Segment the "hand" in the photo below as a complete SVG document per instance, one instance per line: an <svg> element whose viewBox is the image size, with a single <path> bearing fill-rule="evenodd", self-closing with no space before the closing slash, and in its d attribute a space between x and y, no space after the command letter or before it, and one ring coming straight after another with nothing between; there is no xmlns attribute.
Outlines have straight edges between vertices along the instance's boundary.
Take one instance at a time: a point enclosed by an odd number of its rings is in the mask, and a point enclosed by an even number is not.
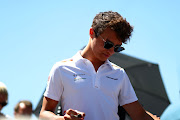
<svg viewBox="0 0 180 120"><path fill-rule="evenodd" d="M154 115L151 113L147 111L145 112L150 115L154 120L160 120L160 117L156 116L157 115Z"/></svg>
<svg viewBox="0 0 180 120"><path fill-rule="evenodd" d="M71 109L69 109L65 112L64 119L67 120L84 120L85 114L85 113L75 110Z"/></svg>

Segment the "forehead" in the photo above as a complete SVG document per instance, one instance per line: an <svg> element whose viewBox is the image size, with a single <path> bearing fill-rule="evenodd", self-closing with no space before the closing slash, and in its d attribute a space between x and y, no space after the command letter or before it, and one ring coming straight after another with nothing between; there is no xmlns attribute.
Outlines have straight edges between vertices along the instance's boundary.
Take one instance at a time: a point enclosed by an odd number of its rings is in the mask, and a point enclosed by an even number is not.
<svg viewBox="0 0 180 120"><path fill-rule="evenodd" d="M111 40L109 41L114 42L118 44L118 43L122 43L122 40L117 37L117 33L113 30L109 28L108 28L106 29L105 29L101 35L104 37L106 37L106 39Z"/></svg>

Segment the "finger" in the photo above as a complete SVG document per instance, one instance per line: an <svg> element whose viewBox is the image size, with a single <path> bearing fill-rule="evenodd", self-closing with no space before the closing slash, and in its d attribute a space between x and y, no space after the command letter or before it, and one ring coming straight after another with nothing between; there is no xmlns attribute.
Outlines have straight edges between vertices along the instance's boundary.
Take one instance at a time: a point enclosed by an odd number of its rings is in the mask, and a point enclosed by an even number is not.
<svg viewBox="0 0 180 120"><path fill-rule="evenodd" d="M77 110L69 109L66 111L66 114L73 116L73 115L77 115L77 113L78 115Z"/></svg>
<svg viewBox="0 0 180 120"><path fill-rule="evenodd" d="M71 120L71 116L67 114L65 114L64 117L65 120Z"/></svg>
<svg viewBox="0 0 180 120"><path fill-rule="evenodd" d="M83 111L82 113L82 117L84 118L85 117L85 113Z"/></svg>
<svg viewBox="0 0 180 120"><path fill-rule="evenodd" d="M79 118L75 116L77 115L71 115L65 114L64 117L65 120L84 120L84 118Z"/></svg>
<svg viewBox="0 0 180 120"><path fill-rule="evenodd" d="M76 114L78 115L73 115L73 117L80 118L84 117L80 114Z"/></svg>
<svg viewBox="0 0 180 120"><path fill-rule="evenodd" d="M85 117L85 113L83 112L81 112L77 110L75 110L78 114L75 116L79 118L84 118Z"/></svg>
<svg viewBox="0 0 180 120"><path fill-rule="evenodd" d="M72 118L74 119L81 118L83 120L85 116L85 113L83 112L77 111L79 110L67 109L69 110L65 111L66 115L67 115Z"/></svg>

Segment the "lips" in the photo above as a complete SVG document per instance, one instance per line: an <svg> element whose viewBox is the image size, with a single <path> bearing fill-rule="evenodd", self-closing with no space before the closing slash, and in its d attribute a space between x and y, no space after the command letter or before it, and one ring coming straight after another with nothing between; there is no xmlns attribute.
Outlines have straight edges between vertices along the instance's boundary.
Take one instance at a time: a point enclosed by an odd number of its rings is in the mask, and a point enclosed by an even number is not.
<svg viewBox="0 0 180 120"><path fill-rule="evenodd" d="M110 57L110 54L104 53L104 56L108 58Z"/></svg>

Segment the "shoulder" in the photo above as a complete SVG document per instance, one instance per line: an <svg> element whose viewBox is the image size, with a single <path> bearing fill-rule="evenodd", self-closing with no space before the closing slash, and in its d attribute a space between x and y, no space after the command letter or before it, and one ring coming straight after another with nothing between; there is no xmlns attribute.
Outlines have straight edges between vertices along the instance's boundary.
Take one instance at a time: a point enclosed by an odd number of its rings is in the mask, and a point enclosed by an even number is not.
<svg viewBox="0 0 180 120"><path fill-rule="evenodd" d="M67 59L57 62L60 63L66 63L75 61L71 58Z"/></svg>
<svg viewBox="0 0 180 120"><path fill-rule="evenodd" d="M73 59L69 58L70 59L66 59L55 63L51 69L51 72L49 73L55 73L53 72L58 71L62 68L68 66L74 66L74 64Z"/></svg>
<svg viewBox="0 0 180 120"><path fill-rule="evenodd" d="M111 62L111 66L112 68L115 72L117 74L123 78L123 79L127 79L128 77L126 72L125 69L119 66L114 63Z"/></svg>
<svg viewBox="0 0 180 120"><path fill-rule="evenodd" d="M114 63L111 62L111 65L113 69L122 71L123 72L124 72L124 68L123 68L119 66Z"/></svg>
<svg viewBox="0 0 180 120"><path fill-rule="evenodd" d="M6 114L7 115L5 115L8 120L12 119L12 117Z"/></svg>
<svg viewBox="0 0 180 120"><path fill-rule="evenodd" d="M13 119L9 116L9 115L1 113L0 114L0 119L7 120Z"/></svg>
<svg viewBox="0 0 180 120"><path fill-rule="evenodd" d="M74 63L74 60L71 58L67 59L66 59L55 63L54 66L57 67L63 66L70 65Z"/></svg>

